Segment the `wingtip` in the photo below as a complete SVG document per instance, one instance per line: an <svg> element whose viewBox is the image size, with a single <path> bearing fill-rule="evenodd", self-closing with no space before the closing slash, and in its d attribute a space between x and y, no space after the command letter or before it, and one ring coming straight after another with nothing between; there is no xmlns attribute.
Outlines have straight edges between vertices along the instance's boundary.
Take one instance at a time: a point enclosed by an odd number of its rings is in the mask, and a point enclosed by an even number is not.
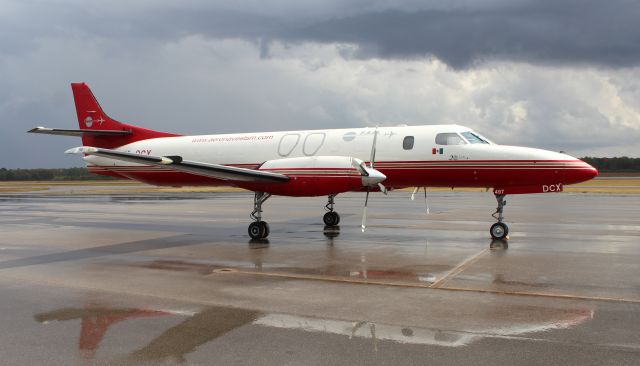
<svg viewBox="0 0 640 366"><path fill-rule="evenodd" d="M69 149L65 151L65 154L88 154L97 152L98 150L93 147L83 146L81 147L77 147Z"/></svg>
<svg viewBox="0 0 640 366"><path fill-rule="evenodd" d="M47 128L40 126L33 128L27 131L27 133L35 133L45 130L47 130Z"/></svg>
<svg viewBox="0 0 640 366"><path fill-rule="evenodd" d="M66 154L76 154L80 153L81 147L77 147L69 149L64 152Z"/></svg>

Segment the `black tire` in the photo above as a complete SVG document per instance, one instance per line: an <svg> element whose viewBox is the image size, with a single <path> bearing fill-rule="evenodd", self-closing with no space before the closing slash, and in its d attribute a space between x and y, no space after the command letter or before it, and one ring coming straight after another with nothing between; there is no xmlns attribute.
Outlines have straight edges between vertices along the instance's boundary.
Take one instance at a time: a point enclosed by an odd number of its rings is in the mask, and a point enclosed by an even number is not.
<svg viewBox="0 0 640 366"><path fill-rule="evenodd" d="M333 226L334 224L334 219L333 214L332 212L328 212L324 214L323 218L323 222L324 222L326 226Z"/></svg>
<svg viewBox="0 0 640 366"><path fill-rule="evenodd" d="M268 237L270 233L270 228L267 222L263 221L260 221L259 223L261 230L261 238L264 239Z"/></svg>
<svg viewBox="0 0 640 366"><path fill-rule="evenodd" d="M323 216L323 220L326 226L336 226L338 225L340 221L340 217L337 212L328 212Z"/></svg>
<svg viewBox="0 0 640 366"><path fill-rule="evenodd" d="M249 225L248 230L248 232L249 236L253 239L262 239L263 229L261 226L260 222L253 222Z"/></svg>
<svg viewBox="0 0 640 366"><path fill-rule="evenodd" d="M502 240L506 238L509 232L508 227L506 224L499 222L494 224L493 224L490 229L490 234L493 239Z"/></svg>

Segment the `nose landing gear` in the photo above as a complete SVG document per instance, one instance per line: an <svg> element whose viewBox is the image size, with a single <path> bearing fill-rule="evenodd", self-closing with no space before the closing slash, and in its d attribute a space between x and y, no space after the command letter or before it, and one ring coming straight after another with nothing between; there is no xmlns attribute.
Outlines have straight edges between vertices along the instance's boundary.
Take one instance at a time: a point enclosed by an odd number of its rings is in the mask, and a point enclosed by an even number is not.
<svg viewBox="0 0 640 366"><path fill-rule="evenodd" d="M264 239L268 237L270 230L268 223L262 220L261 216L262 210L261 206L267 199L271 197L271 194L263 192L256 192L254 198L254 209L250 216L254 221L250 224L248 228L248 232L249 236L253 239Z"/></svg>
<svg viewBox="0 0 640 366"><path fill-rule="evenodd" d="M338 213L334 211L334 199L336 195L334 194L328 196L328 202L326 206L325 207L328 212L324 214L323 219L324 222L326 226L336 226L338 225L340 221L340 217Z"/></svg>
<svg viewBox="0 0 640 366"><path fill-rule="evenodd" d="M495 195L498 205L495 213L491 215L499 222L493 224L490 229L490 233L493 239L499 240L503 240L507 238L509 230L507 225L503 221L503 210L506 203L505 196L507 195L501 194L497 194Z"/></svg>

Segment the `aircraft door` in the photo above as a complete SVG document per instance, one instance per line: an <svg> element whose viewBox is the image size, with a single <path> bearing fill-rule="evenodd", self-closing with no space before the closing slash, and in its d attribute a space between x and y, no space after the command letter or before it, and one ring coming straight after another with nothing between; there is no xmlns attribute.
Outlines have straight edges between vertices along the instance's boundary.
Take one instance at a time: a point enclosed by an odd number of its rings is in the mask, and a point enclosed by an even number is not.
<svg viewBox="0 0 640 366"><path fill-rule="evenodd" d="M309 156L315 155L322 146L324 142L326 135L325 133L311 133L305 137L303 147L303 151L304 155Z"/></svg>
<svg viewBox="0 0 640 366"><path fill-rule="evenodd" d="M282 157L288 157L298 144L300 138L300 134L295 133L293 134L287 134L283 135L279 143L278 150L278 154Z"/></svg>

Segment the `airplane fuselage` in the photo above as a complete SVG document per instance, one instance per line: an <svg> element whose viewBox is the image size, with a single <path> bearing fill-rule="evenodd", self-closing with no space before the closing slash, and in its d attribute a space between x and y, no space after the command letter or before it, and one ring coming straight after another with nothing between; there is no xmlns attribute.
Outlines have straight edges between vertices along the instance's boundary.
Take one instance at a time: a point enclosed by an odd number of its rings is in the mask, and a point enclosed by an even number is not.
<svg viewBox="0 0 640 366"><path fill-rule="evenodd" d="M294 158L321 156L351 156L369 163L374 133L377 133L375 168L388 177L383 183L389 188L420 187L484 187L498 189L509 187L529 187L518 193L532 193L562 190L562 186L587 180L597 175L597 171L589 165L566 154L531 148L497 145L479 136L485 142L472 143L463 135L473 130L460 125L428 125L320 130L167 137L148 139L121 146L118 150L143 155L167 156L178 155L189 160L255 169L266 161ZM203 186L230 185L227 181L184 173L158 166L143 165L94 156L85 156L91 172L129 178L156 185L183 186ZM310 171L301 169L296 173L308 175L332 168L319 166ZM280 193L286 195L317 195L296 191ZM275 172L281 172L287 168L281 167ZM318 192L321 196L327 192Z"/></svg>

